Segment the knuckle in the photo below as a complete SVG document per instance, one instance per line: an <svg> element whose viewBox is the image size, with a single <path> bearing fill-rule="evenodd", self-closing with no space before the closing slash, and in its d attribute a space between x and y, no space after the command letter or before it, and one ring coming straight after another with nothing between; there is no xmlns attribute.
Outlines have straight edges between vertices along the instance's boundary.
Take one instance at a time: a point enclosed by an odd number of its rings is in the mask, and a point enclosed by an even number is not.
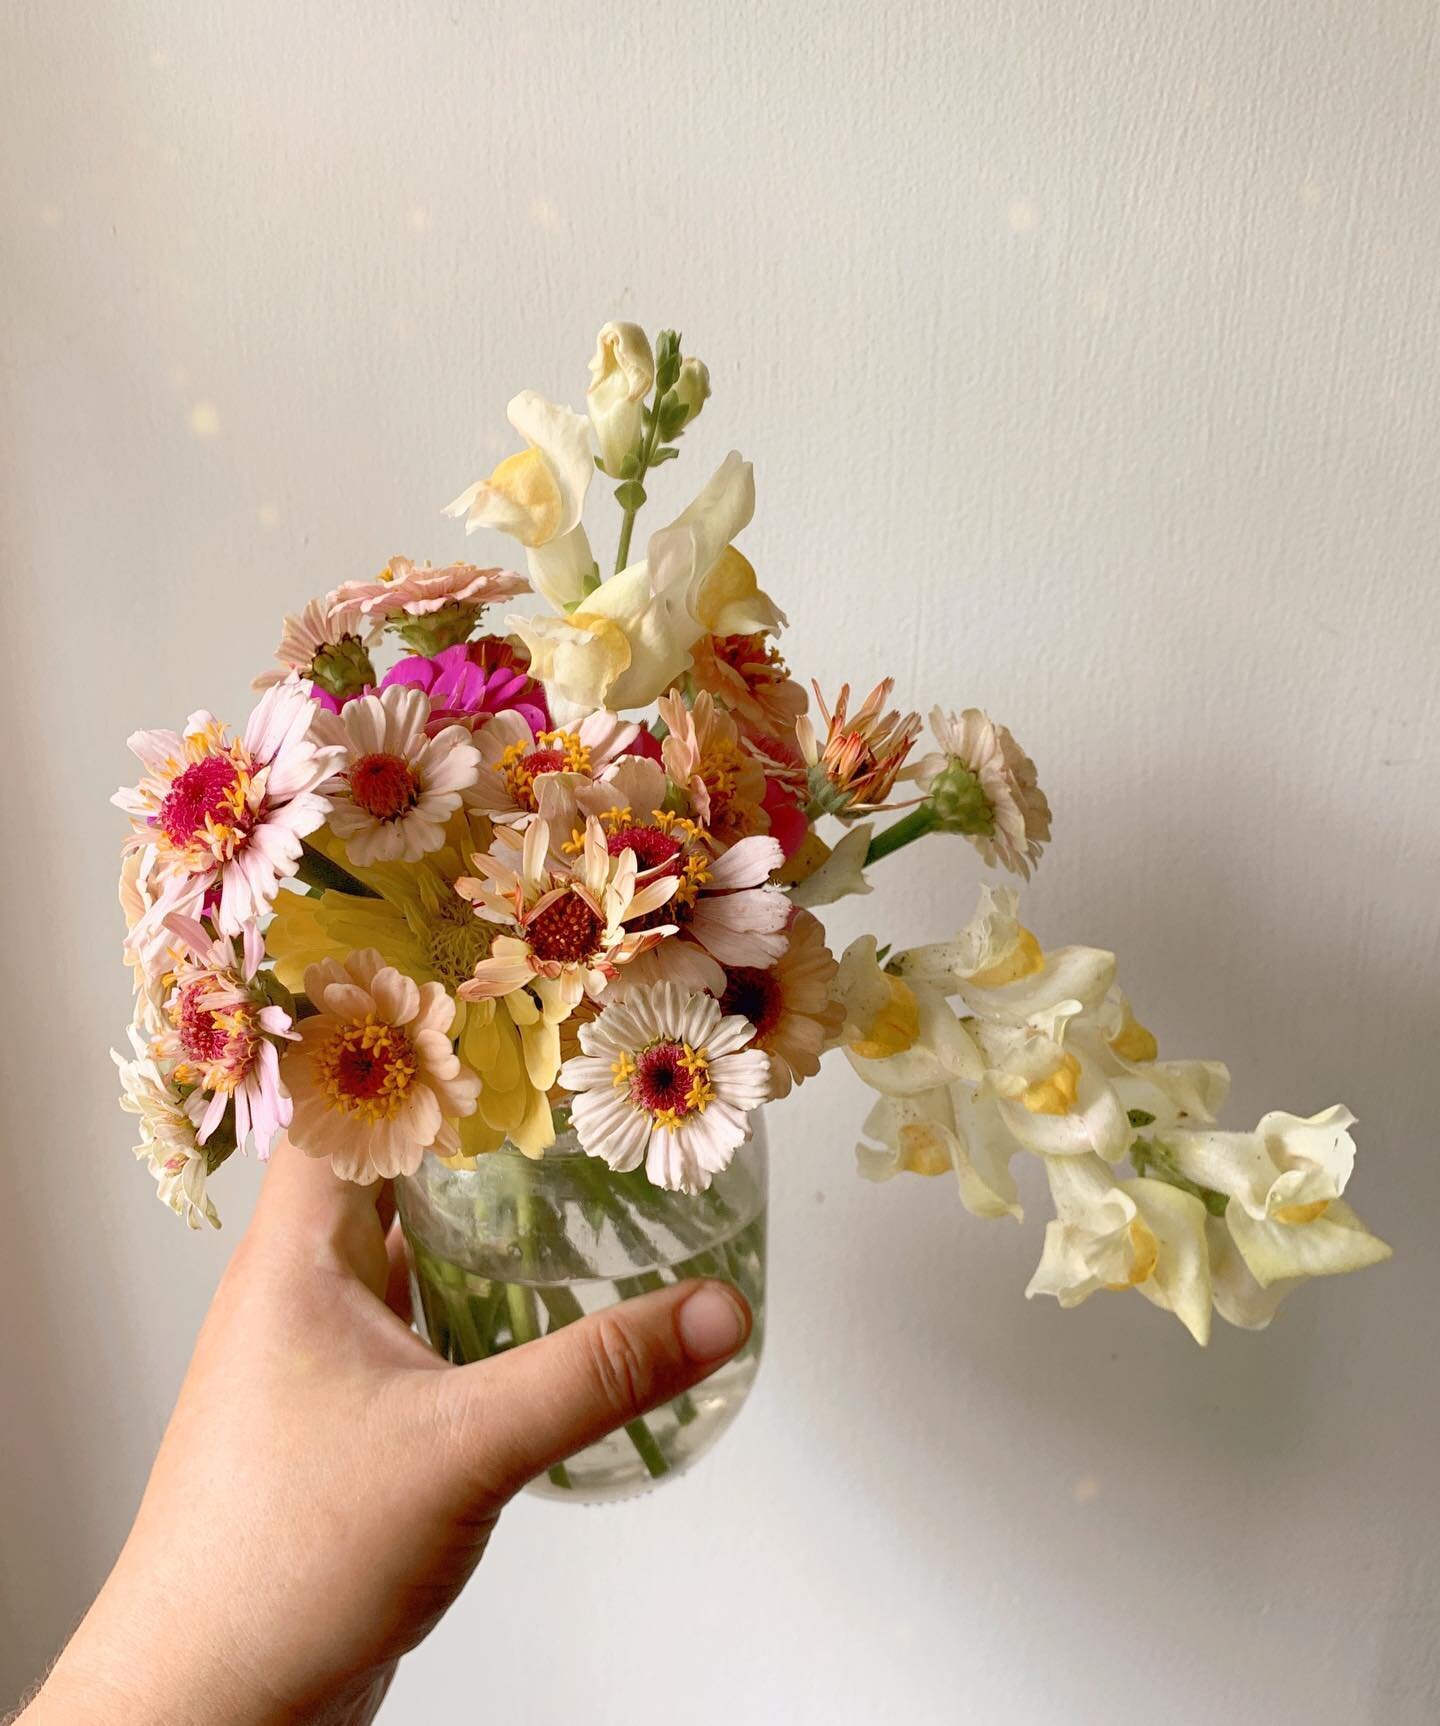
<svg viewBox="0 0 1440 1726"><path fill-rule="evenodd" d="M590 1367L599 1392L606 1404L620 1412L645 1406L651 1400L656 1379L654 1363L628 1324L615 1313L599 1314L591 1332Z"/></svg>

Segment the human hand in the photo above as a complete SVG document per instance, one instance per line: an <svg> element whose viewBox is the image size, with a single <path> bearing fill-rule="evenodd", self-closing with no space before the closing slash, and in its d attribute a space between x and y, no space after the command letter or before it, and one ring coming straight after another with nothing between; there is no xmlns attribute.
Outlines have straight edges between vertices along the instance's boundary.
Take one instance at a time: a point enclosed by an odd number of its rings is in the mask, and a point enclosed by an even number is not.
<svg viewBox="0 0 1440 1726"><path fill-rule="evenodd" d="M624 1303L487 1362L456 1368L440 1360L409 1327L407 1266L388 1188L351 1186L285 1142L276 1146L254 1219L231 1260L209 1311L129 1538L100 1596L21 1720L25 1726L123 1720L157 1726L261 1726L298 1721L354 1726L374 1718L399 1658L434 1627L478 1562L503 1504L531 1477L696 1383L744 1344L751 1321L742 1298L725 1284L686 1282Z"/></svg>

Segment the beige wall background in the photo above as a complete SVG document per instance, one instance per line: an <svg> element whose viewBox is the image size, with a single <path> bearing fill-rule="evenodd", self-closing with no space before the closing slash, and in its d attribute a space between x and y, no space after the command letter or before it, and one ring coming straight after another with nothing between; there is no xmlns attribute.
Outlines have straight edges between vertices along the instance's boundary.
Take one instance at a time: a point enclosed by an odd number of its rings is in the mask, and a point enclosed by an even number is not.
<svg viewBox="0 0 1440 1726"><path fill-rule="evenodd" d="M187 1237L132 1165L107 1055L129 1012L113 895L126 732L207 706L240 718L285 609L399 551L444 562L465 543L439 508L509 446L503 403L523 385L578 404L594 329L610 315L678 325L714 371L715 399L658 488L657 520L736 443L757 462L760 508L744 547L790 611L798 670L995 711L1035 754L1056 809L1056 839L1027 905L1043 937L1109 945L1163 1048L1232 1062L1235 1124L1345 1099L1362 1119L1356 1204L1398 1252L1383 1270L1305 1292L1265 1335L1222 1332L1206 1354L1142 1301L1098 1298L1074 1314L1021 1300L1040 1230L976 1222L940 1184L861 1185L850 1153L864 1097L840 1069L776 1110L772 1343L752 1408L694 1478L618 1511L516 1504L471 1592L399 1679L387 1720L874 1722L1425 1723L1437 1717L1436 1047L1440 462L1440 56L1427 0L969 0L969 4L573 5L12 0L0 19L3 221L4 891L3 1420L0 1424L0 1707L23 1687L75 1620L122 1539L208 1294L252 1204L258 1169L226 1170L220 1237ZM966 847L937 845L833 929L908 941L950 933L968 913L981 870Z"/></svg>

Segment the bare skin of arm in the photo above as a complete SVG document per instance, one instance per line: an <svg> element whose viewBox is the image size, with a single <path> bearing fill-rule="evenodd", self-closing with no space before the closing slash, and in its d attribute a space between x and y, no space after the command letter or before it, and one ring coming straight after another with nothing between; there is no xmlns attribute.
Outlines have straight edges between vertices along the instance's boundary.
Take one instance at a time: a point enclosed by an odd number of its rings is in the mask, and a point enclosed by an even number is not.
<svg viewBox="0 0 1440 1726"><path fill-rule="evenodd" d="M274 1726L283 1721L360 1726L374 1718L400 1658L433 1628L477 1566L503 1505L529 1479L606 1433L695 1384L743 1345L751 1320L742 1298L725 1284L691 1282L646 1295L492 1360L458 1369L438 1359L409 1327L406 1265L387 1190L341 1183L328 1167L281 1143L272 1157L255 1217L228 1266L205 1322L129 1538L92 1608L20 1719L24 1726Z"/></svg>

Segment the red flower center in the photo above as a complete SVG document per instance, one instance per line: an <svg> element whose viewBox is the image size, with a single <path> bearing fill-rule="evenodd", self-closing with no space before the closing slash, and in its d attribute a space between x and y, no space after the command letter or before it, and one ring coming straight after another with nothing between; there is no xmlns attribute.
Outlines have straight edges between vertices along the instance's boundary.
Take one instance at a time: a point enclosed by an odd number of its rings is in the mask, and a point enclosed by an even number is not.
<svg viewBox="0 0 1440 1726"><path fill-rule="evenodd" d="M192 764L176 777L154 820L172 844L178 848L188 844L205 829L208 820L217 819L233 825L233 799L229 795L235 786L238 774L235 764L224 755L210 755Z"/></svg>
<svg viewBox="0 0 1440 1726"><path fill-rule="evenodd" d="M354 803L377 821L391 821L403 816L417 804L420 789L418 779L403 758L391 754L373 753L362 756L353 763L346 776Z"/></svg>
<svg viewBox="0 0 1440 1726"><path fill-rule="evenodd" d="M382 1052L351 1045L341 1049L335 1064L336 1087L351 1099L372 1099L385 1088L391 1063Z"/></svg>
<svg viewBox="0 0 1440 1726"><path fill-rule="evenodd" d="M652 826L633 826L613 832L608 836L607 845L610 856L619 857L627 848L635 853L639 870L644 874L656 869L665 874L678 874L683 845L675 837Z"/></svg>
<svg viewBox="0 0 1440 1726"><path fill-rule="evenodd" d="M603 920L578 892L568 889L528 921L524 934L532 952L539 960L563 963L580 963L592 958L604 927Z"/></svg>
<svg viewBox="0 0 1440 1726"><path fill-rule="evenodd" d="M651 1045L637 1056L629 1084L631 1100L654 1115L669 1118L673 1123L704 1109L713 1094L708 1082L708 1066L702 1055L697 1056L677 1042L669 1041Z"/></svg>
<svg viewBox="0 0 1440 1726"><path fill-rule="evenodd" d="M567 757L562 750L555 748L539 748L523 756L523 767L532 777L547 773L567 770Z"/></svg>
<svg viewBox="0 0 1440 1726"><path fill-rule="evenodd" d="M224 1060L231 1034L218 1024L216 1015L200 1003L201 985L192 985L183 991L180 998L178 1032L181 1047L186 1058L200 1066Z"/></svg>
<svg viewBox="0 0 1440 1726"><path fill-rule="evenodd" d="M774 1029L783 1014L784 1004L783 989L773 970L739 967L727 971L727 982L721 1001L722 1010L726 1015L737 1014L749 1020L756 1028L756 1044L762 1044L766 1035Z"/></svg>

